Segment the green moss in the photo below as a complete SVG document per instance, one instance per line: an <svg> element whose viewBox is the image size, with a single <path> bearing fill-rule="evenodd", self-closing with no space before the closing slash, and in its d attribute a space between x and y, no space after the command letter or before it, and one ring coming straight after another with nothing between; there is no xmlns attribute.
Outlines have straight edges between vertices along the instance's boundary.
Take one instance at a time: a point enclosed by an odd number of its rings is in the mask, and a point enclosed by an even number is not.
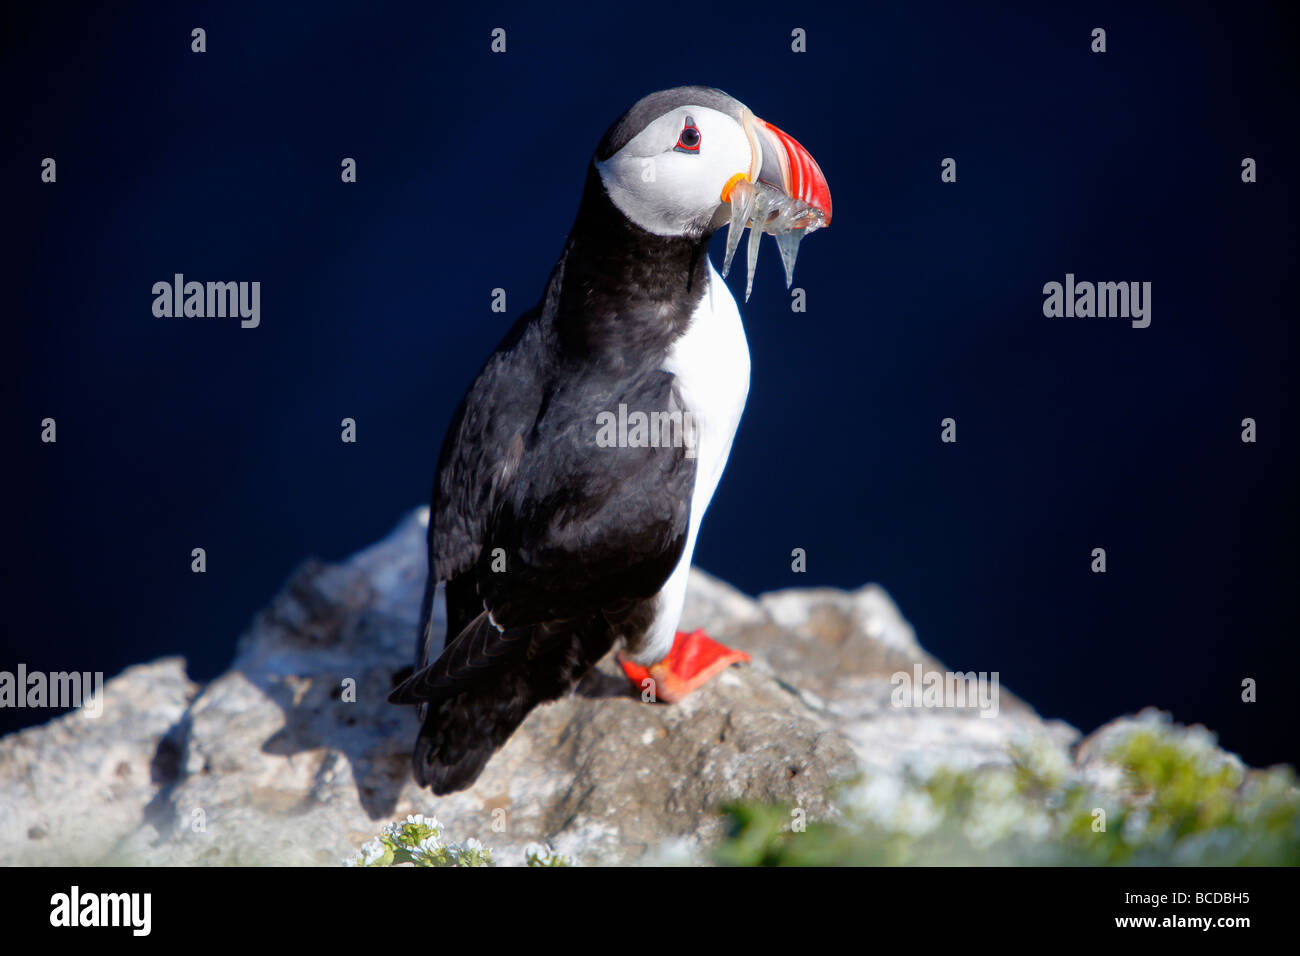
<svg viewBox="0 0 1300 956"><path fill-rule="evenodd" d="M568 867L573 865L571 859L555 852L549 845L532 844L525 849L526 867Z"/></svg>
<svg viewBox="0 0 1300 956"><path fill-rule="evenodd" d="M1046 740L1016 749L1010 766L858 779L834 795L842 815L835 822L796 827L790 808L739 803L726 808L732 830L717 852L717 862L728 865L1022 864L1123 865L1294 865L1300 862L1300 794L1291 768L1247 772L1236 758L1218 749L1212 736L1200 728L1181 728L1153 711L1111 728L1097 742L1100 751L1082 772L1074 767L1064 749Z"/></svg>
<svg viewBox="0 0 1300 956"><path fill-rule="evenodd" d="M409 863L416 866L452 867L464 866L469 867L494 865L492 851L473 839L463 844L443 843L440 824L434 819L415 814L404 821L386 825L381 834L364 845L357 856L344 861L347 866L391 866Z"/></svg>

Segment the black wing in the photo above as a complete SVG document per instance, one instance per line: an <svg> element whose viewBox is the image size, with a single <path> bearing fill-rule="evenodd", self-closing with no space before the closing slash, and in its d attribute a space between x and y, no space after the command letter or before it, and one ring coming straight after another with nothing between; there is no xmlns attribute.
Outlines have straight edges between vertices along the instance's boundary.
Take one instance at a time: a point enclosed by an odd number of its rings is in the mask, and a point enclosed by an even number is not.
<svg viewBox="0 0 1300 956"><path fill-rule="evenodd" d="M532 428L516 431L484 499L489 511L477 521L482 544L476 561L446 582L450 641L437 659L428 664L432 575L427 593L421 667L390 695L394 703L418 704L422 725L411 757L416 780L439 795L469 787L534 706L568 692L625 631L646 626L652 613L652 600L680 560L688 530L696 463L684 447L599 447L597 414L617 409L620 402L633 409L672 409L678 404L670 375L651 369L627 387L606 386L596 379L568 383L545 393Z"/></svg>
<svg viewBox="0 0 1300 956"><path fill-rule="evenodd" d="M435 582L448 581L472 567L481 553L487 521L494 507L495 496L510 479L521 455L523 438L534 426L543 400L546 369L538 368L538 356L546 353L545 335L536 306L518 320L479 372L456 409L441 448L431 500L429 535L430 578Z"/></svg>
<svg viewBox="0 0 1300 956"><path fill-rule="evenodd" d="M461 608L454 614L449 589L449 641L437 661L426 663L392 694L394 702L413 703L443 699L503 668L517 656L539 654L549 642L570 640L570 623L588 621L594 611L616 620L656 594L681 559L688 527L696 463L684 443L644 447L601 447L601 413L617 415L620 404L630 411L683 413L669 373L650 368L631 380L590 374L554 387L543 395L536 420L504 443L505 453L480 501L487 510L479 526L481 545L473 565L448 584L459 592ZM479 600L470 619L464 608L467 575Z"/></svg>

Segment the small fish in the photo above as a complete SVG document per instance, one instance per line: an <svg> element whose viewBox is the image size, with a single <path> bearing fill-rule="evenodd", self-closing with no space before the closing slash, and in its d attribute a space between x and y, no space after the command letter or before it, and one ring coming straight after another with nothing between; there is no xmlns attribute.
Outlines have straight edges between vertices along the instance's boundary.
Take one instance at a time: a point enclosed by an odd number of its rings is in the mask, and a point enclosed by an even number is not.
<svg viewBox="0 0 1300 956"><path fill-rule="evenodd" d="M748 271L745 300L750 297L761 235L765 232L776 238L786 275L788 289L792 285L794 268L800 242L807 235L824 225L824 213L810 205L760 181L756 183L742 181L734 186L730 196L731 210L722 275L727 277L744 228L751 229L747 249L747 267Z"/></svg>

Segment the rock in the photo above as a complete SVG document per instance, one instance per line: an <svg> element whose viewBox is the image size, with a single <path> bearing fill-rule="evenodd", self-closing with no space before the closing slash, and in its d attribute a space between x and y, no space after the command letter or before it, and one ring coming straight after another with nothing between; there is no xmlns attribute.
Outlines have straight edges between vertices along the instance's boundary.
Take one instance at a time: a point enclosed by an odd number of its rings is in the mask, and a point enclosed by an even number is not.
<svg viewBox="0 0 1300 956"><path fill-rule="evenodd" d="M924 673L946 673L946 667L921 649L914 632L884 590L872 584L850 593L831 589L791 589L762 595L755 603L717 580L695 571L685 618L709 621L717 638L751 652L754 668L782 682L810 710L849 742L866 773L895 776L910 768L924 776L939 766L956 769L1009 764L1012 744L1068 748L1079 739L1079 731L1062 721L1043 721L1029 706L999 685L997 717L981 717L977 708L905 708L893 706L894 673L913 674L918 663Z"/></svg>
<svg viewBox="0 0 1300 956"><path fill-rule="evenodd" d="M1026 705L1002 689L996 718L981 717L976 708L916 709L891 706L894 672L941 671L883 590L787 590L752 599L702 572L693 570L682 627L699 627L754 656L754 664L733 667L680 705L643 704L608 657L571 697L537 708L469 791L437 799L410 782L409 756L416 729L413 710L388 705L385 697L411 659L424 574L426 509L409 517L387 538L341 564L306 563L242 638L230 670L200 690L187 680L176 658L129 669L106 685L104 717L89 721L76 712L0 740L0 863L257 864L338 864L391 821L417 812L438 818L449 840L479 839L494 849L500 863L521 863L525 845L541 841L587 865L663 858L664 846L695 853L718 837L722 823L715 809L731 800L748 799L802 807L810 819L834 817L833 785L856 775L897 776L908 766L1008 764L1011 742L1027 739L1064 751L1079 733L1061 722L1044 722Z"/></svg>
<svg viewBox="0 0 1300 956"><path fill-rule="evenodd" d="M80 710L0 739L0 865L93 864L111 854L117 842L162 808L158 798L177 777L182 746L174 729L180 727L198 688L186 678L182 658L168 658L131 668L104 686L101 716L92 719Z"/></svg>

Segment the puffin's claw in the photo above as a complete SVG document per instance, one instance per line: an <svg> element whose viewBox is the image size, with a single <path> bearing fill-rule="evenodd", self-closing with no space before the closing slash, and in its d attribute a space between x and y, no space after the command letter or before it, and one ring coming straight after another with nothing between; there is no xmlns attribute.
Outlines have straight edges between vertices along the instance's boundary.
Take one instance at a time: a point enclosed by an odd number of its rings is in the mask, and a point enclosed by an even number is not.
<svg viewBox="0 0 1300 956"><path fill-rule="evenodd" d="M651 690L655 699L670 702L679 701L732 664L751 661L749 654L725 646L707 636L702 629L690 633L676 632L672 649L666 657L647 668L630 660L620 653L619 662L628 678L638 690ZM644 683L648 678L654 683L648 686Z"/></svg>

